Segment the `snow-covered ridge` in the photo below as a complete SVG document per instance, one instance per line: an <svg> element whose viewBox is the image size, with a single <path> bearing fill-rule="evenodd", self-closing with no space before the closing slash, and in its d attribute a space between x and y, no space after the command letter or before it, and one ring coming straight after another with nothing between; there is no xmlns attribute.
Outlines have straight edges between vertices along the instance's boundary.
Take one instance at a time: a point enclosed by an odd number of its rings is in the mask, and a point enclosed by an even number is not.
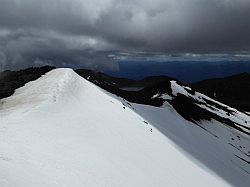
<svg viewBox="0 0 250 187"><path fill-rule="evenodd" d="M192 186L200 186L205 184L209 186L228 186L227 182L194 159L183 152L169 139L150 123L145 120L131 109L123 105L121 101L109 95L93 84L82 78L69 69L55 69L35 81L29 83L17 90L13 96L4 99L0 113L1 118L0 129L0 186L97 186L181 186L185 185Z"/></svg>
<svg viewBox="0 0 250 187"><path fill-rule="evenodd" d="M89 91L92 89L99 90L96 86L76 74L72 69L64 68L59 68L61 69L56 69L49 72L44 75L40 78L34 81L29 82L25 86L18 89L15 92L12 96L1 100L1 104L0 107L1 111L10 110L15 110L27 108L31 109L45 104L49 104L57 102L60 100L64 100L68 97L72 97L76 96L77 97L82 95L85 93L78 93L85 89Z"/></svg>
<svg viewBox="0 0 250 187"><path fill-rule="evenodd" d="M31 108L41 104L45 102L55 102L57 98L58 97L66 90L65 87L71 85L71 81L75 80L73 79L72 79L74 75L73 70L69 69L56 69L58 70L53 70L47 73L47 74L36 80L28 83L25 86L18 89L15 92L11 97L6 98L2 100L1 110L9 110L13 109L16 110L20 108L26 107Z"/></svg>
<svg viewBox="0 0 250 187"><path fill-rule="evenodd" d="M195 102L195 104L206 110L219 116L223 118L229 119L231 121L240 129L243 129L246 134L250 135L250 116L235 109L219 102L212 99L200 93L192 91L191 88L179 85L176 81L171 81L172 94L176 97L179 93L193 99Z"/></svg>

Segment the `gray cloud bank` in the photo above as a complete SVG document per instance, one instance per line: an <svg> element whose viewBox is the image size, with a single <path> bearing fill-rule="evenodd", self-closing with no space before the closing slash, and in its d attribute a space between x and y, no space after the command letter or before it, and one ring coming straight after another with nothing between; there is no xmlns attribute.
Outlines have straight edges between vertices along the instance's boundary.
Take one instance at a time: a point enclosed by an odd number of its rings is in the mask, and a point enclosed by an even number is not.
<svg viewBox="0 0 250 187"><path fill-rule="evenodd" d="M102 66L110 68L117 68L109 57L107 51L119 50L122 51L152 51L174 53L184 53L188 52L201 53L242 52L250 51L250 0L41 0L0 0L0 68L6 67L11 68L12 66L19 67L37 64L53 64L57 65L78 64L83 64L88 67L98 66Z"/></svg>

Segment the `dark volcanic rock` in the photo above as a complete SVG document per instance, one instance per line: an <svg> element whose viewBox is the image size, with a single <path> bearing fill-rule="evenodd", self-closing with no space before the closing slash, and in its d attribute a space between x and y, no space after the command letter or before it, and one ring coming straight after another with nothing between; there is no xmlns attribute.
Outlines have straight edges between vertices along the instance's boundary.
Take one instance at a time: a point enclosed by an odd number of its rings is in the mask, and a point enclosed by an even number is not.
<svg viewBox="0 0 250 187"><path fill-rule="evenodd" d="M238 75L222 78L213 79L205 80L200 82L194 83L190 85L193 89L206 95L210 97L223 103L238 109L246 111L250 111L250 74L248 73L243 73Z"/></svg>

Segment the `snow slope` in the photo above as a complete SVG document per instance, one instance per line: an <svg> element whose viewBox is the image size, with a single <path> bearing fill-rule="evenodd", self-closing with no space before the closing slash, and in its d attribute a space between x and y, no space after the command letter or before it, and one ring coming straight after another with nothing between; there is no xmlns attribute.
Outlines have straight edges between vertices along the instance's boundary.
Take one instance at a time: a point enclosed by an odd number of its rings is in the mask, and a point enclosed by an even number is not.
<svg viewBox="0 0 250 187"><path fill-rule="evenodd" d="M1 101L0 110L0 186L6 187L19 186L54 186L165 186L229 186L233 184L223 176L218 175L215 169L209 167L180 146L179 142L174 142L172 136L166 134L158 125L163 126L165 122L173 126L182 124L177 128L185 135L183 142L192 130L185 130L186 121L170 108L151 108L141 105L135 105L135 110L126 106L122 102L76 74L70 69L56 69L48 73L39 79L29 83L17 90L14 95ZM236 167L230 166L223 166L221 169L232 169L242 186L247 186L249 180L246 173ZM222 157L214 155L216 162ZM209 146L207 151L213 151L213 147ZM206 135L206 141L213 140ZM209 160L211 153L205 158ZM165 110L159 112L155 110ZM171 119L176 120L174 123Z"/></svg>
<svg viewBox="0 0 250 187"><path fill-rule="evenodd" d="M250 164L242 160L241 159L249 160L249 152L245 152L245 149L249 150L250 146L250 142L248 138L232 129L226 127L219 122L214 120L210 121L201 121L202 128L199 126L182 118L174 109L170 104L166 103L162 108L155 107L136 104L132 104L132 106L148 123L152 124L161 132L170 139L183 151L191 157L197 159L202 164L210 169L233 186L244 186L248 187L250 183Z"/></svg>
<svg viewBox="0 0 250 187"><path fill-rule="evenodd" d="M204 95L194 91L187 87L179 85L176 81L171 81L171 92L162 94L160 93L153 95L152 99L159 98L165 99L161 107L156 107L131 103L129 105L141 116L149 123L154 125L157 129L169 138L184 151L192 157L198 160L207 167L234 186L249 186L250 182L250 139L249 135L250 129L250 116L235 109L214 100ZM186 120L182 117L184 113L179 113L174 107L176 106L171 103L182 95L193 103L189 103L200 107L212 114L208 114L211 118L191 118L199 116L198 114L191 113L190 118ZM192 110L192 108L184 106L185 104L181 102L182 108ZM197 112L205 112L201 110L197 110ZM187 114L190 111L184 110Z"/></svg>

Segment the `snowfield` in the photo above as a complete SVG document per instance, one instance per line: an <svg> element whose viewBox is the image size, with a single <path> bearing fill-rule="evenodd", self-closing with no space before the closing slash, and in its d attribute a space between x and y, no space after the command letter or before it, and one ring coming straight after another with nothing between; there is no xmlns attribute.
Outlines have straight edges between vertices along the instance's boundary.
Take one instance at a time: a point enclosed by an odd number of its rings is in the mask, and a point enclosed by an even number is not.
<svg viewBox="0 0 250 187"><path fill-rule="evenodd" d="M18 89L13 96L1 100L0 109L0 187L45 187L105 186L148 186L152 187L169 186L250 186L250 166L241 158L250 159L247 153L228 144L235 138L239 145L244 145L247 150L250 146L248 137L222 125L216 121L203 121L206 131L198 126L182 118L167 102L160 108L129 103L103 90L79 76L72 69L55 69L35 81L30 82L23 87ZM236 139L240 134L240 140ZM240 158L235 156L240 154Z"/></svg>

